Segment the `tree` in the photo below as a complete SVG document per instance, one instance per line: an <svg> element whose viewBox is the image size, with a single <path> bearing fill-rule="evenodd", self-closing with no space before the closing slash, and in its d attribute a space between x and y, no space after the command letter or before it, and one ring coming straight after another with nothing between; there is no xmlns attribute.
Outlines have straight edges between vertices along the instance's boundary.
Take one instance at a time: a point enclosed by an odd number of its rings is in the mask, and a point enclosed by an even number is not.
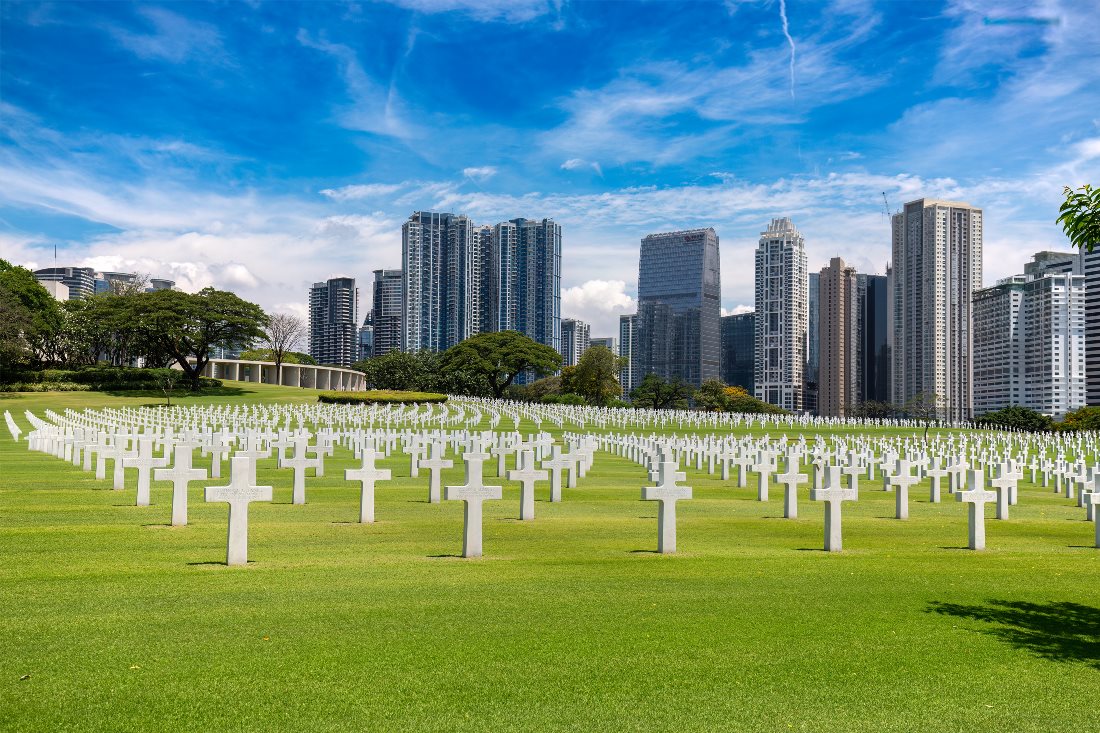
<svg viewBox="0 0 1100 733"><path fill-rule="evenodd" d="M924 439L927 443L930 424L938 419L942 399L938 394L930 392L919 392L906 403L903 410L909 417L924 424Z"/></svg>
<svg viewBox="0 0 1100 733"><path fill-rule="evenodd" d="M135 321L156 339L157 346L170 354L190 381L192 390L199 390L201 373L209 362L211 349L218 347L230 349L241 347L263 337L263 330L267 325L267 317L259 306L243 300L232 293L206 288L195 295L173 290L163 290L131 296ZM196 360L192 366L190 359Z"/></svg>
<svg viewBox="0 0 1100 733"><path fill-rule="evenodd" d="M302 319L288 313L277 313L268 316L268 324L264 332L262 342L270 353L275 364L277 373L286 359L287 355L298 347L303 336L305 327Z"/></svg>
<svg viewBox="0 0 1100 733"><path fill-rule="evenodd" d="M685 407L688 399L692 398L693 390L689 385L678 379L667 381L653 373L646 375L631 394L631 400L636 406L660 409L679 407Z"/></svg>
<svg viewBox="0 0 1100 733"><path fill-rule="evenodd" d="M30 313L10 290L0 286L0 383L8 381L19 366L26 364L31 357L31 348L25 337L26 332L33 326Z"/></svg>
<svg viewBox="0 0 1100 733"><path fill-rule="evenodd" d="M570 389L563 389L563 392L571 392L582 396L590 404L603 406L607 404L609 400L619 397L623 392L618 380L618 375L623 366L623 359L614 354L605 345L590 346L583 352L572 372ZM563 369L563 385L565 384Z"/></svg>
<svg viewBox="0 0 1100 733"><path fill-rule="evenodd" d="M14 310L26 327L21 329L21 340L29 350L29 358L40 363L54 361L56 352L54 340L62 330L63 315L59 304L26 268L15 266L0 258L0 291L9 311Z"/></svg>
<svg viewBox="0 0 1100 733"><path fill-rule="evenodd" d="M881 419L893 417L897 412L897 408L892 404L888 402L871 400L865 400L856 406L853 413L853 417L868 419Z"/></svg>
<svg viewBox="0 0 1100 733"><path fill-rule="evenodd" d="M759 399L749 394L743 387L737 386L725 387L726 409L731 412L754 414L789 414L787 410Z"/></svg>
<svg viewBox="0 0 1100 733"><path fill-rule="evenodd" d="M993 411L976 418L973 423L983 426L1018 429L1029 432L1043 432L1051 430L1053 426L1053 421L1051 417L1021 406L1010 406L997 411Z"/></svg>
<svg viewBox="0 0 1100 733"><path fill-rule="evenodd" d="M1060 429L1071 430L1100 430L1100 407L1096 406L1084 406L1075 411L1069 412L1065 415L1063 422L1059 426Z"/></svg>
<svg viewBox="0 0 1100 733"><path fill-rule="evenodd" d="M1064 192L1066 199L1059 208L1060 214L1057 220L1070 240L1072 246L1091 252L1096 244L1100 243L1100 189L1093 189L1091 185L1086 184L1075 190L1066 185Z"/></svg>
<svg viewBox="0 0 1100 733"><path fill-rule="evenodd" d="M518 331L503 331L475 335L448 349L443 355L441 365L444 371L467 372L487 383L494 397L499 398L521 372L528 371L540 376L554 372L560 367L561 357L553 348L539 343Z"/></svg>
<svg viewBox="0 0 1100 733"><path fill-rule="evenodd" d="M397 351L392 351L384 355L358 362L352 367L364 373L367 385L376 389L408 391L419 389L429 378L424 369L424 361L413 354Z"/></svg>
<svg viewBox="0 0 1100 733"><path fill-rule="evenodd" d="M108 282L109 293L118 296L128 296L144 293L148 290L151 280L151 276L146 273L136 273L128 278L111 278Z"/></svg>
<svg viewBox="0 0 1100 733"><path fill-rule="evenodd" d="M238 359L244 361L251 361L274 362L276 357L271 350L266 348L261 348L257 349L250 349L240 352ZM317 365L317 361L307 354L301 352L291 351L287 351L283 356L281 364L300 364Z"/></svg>

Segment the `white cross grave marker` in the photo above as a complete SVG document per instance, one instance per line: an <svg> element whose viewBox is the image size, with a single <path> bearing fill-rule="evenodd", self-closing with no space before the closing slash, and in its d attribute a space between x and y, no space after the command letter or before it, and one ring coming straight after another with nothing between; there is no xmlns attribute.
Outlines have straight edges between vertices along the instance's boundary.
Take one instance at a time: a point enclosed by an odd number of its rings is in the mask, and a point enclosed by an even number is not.
<svg viewBox="0 0 1100 733"><path fill-rule="evenodd" d="M153 439L142 439L139 443L139 452L137 456L124 458L122 464L124 468L137 468L138 475L136 501L136 506L150 506L150 481L152 469L168 466L168 459L153 456Z"/></svg>
<svg viewBox="0 0 1100 733"><path fill-rule="evenodd" d="M192 467L193 454L191 449L178 444L174 450L173 468L158 468L154 470L154 479L158 481L172 481L173 485L172 504L172 526L185 526L187 522L188 496L188 482L207 479L207 471L203 469L197 469Z"/></svg>
<svg viewBox="0 0 1100 733"><path fill-rule="evenodd" d="M676 501L683 499L691 499L693 490L689 487L677 485L677 481L686 480L686 473L676 471L678 464L673 461L665 461L660 464L658 486L642 488L641 500L659 501L658 512L658 552L662 554L674 553L676 549Z"/></svg>
<svg viewBox="0 0 1100 733"><path fill-rule="evenodd" d="M520 520L533 520L535 515L535 500L534 485L536 481L546 481L549 475L547 471L536 469L533 450L525 449L518 454L517 460L519 465L517 469L509 470L506 475L509 480L521 482L521 497Z"/></svg>
<svg viewBox="0 0 1100 733"><path fill-rule="evenodd" d="M837 552L842 550L842 523L841 502L846 501L855 501L858 497L858 490L842 488L840 470L839 466L826 466L825 471L824 488L811 490L810 499L816 501L824 501L826 507L825 514L824 535L825 539L824 550L831 552Z"/></svg>
<svg viewBox="0 0 1100 733"><path fill-rule="evenodd" d="M445 500L460 500L464 502L464 526L463 557L472 558L482 556L482 532L483 502L487 500L500 500L502 496L502 486L487 486L483 484L483 462L489 458L489 454L480 452L463 453L466 472L466 483L461 486L445 486Z"/></svg>
<svg viewBox="0 0 1100 733"><path fill-rule="evenodd" d="M227 544L227 565L247 565L248 521L248 504L253 501L271 501L273 490L271 486L254 486L250 480L253 469L251 458L235 455L231 460L231 477L230 484L226 486L206 487L205 492L205 502L227 502L229 506L229 514Z"/></svg>
<svg viewBox="0 0 1100 733"><path fill-rule="evenodd" d="M453 460L442 458L443 444L432 442L430 446L430 458L420 460L420 467L427 468L430 474L429 491L429 503L440 503L441 473L442 469L453 467Z"/></svg>
<svg viewBox="0 0 1100 733"><path fill-rule="evenodd" d="M361 482L360 523L374 523L374 506L375 484L376 480L391 480L391 469L380 469L375 466L377 454L373 447L365 447L362 452L362 463L359 469L345 469L345 481L357 480Z"/></svg>
<svg viewBox="0 0 1100 733"><path fill-rule="evenodd" d="M968 489L955 491L956 501L969 503L968 511L969 545L970 550L984 550L985 545L984 504L996 500L997 496L994 492L984 490L984 473L980 470L968 470Z"/></svg>

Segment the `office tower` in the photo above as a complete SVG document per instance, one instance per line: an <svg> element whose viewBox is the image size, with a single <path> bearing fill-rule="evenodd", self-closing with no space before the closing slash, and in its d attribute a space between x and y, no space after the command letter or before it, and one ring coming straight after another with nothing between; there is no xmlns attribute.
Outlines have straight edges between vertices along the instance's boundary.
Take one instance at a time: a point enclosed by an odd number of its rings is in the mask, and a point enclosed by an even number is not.
<svg viewBox="0 0 1100 733"><path fill-rule="evenodd" d="M889 276L875 275L859 275L862 281L860 310L861 338L860 364L862 375L859 402L873 402L889 403L891 399L890 384L889 295Z"/></svg>
<svg viewBox="0 0 1100 733"><path fill-rule="evenodd" d="M974 415L979 415L1018 404L1061 420L1067 412L1084 406L1086 396L1085 325L1086 277L1075 273L1074 263L1050 256L1058 253L1041 252L1025 268L1025 274L1002 279L994 286L975 291L973 298L974 339Z"/></svg>
<svg viewBox="0 0 1100 733"><path fill-rule="evenodd" d="M713 228L647 235L642 241L639 262L637 336L638 379L652 372L665 379L678 379L696 386L720 376L720 289L719 240Z"/></svg>
<svg viewBox="0 0 1100 733"><path fill-rule="evenodd" d="M607 349L617 356L618 354L618 339L615 337L591 337L589 344L590 347L601 346Z"/></svg>
<svg viewBox="0 0 1100 733"><path fill-rule="evenodd" d="M574 319L561 319L561 352L563 359L562 366L576 366L581 356L590 344L590 324Z"/></svg>
<svg viewBox="0 0 1100 733"><path fill-rule="evenodd" d="M818 329L820 321L820 272L809 272L808 277L806 362L803 377L803 410L814 415L818 414L819 400L819 370L820 362Z"/></svg>
<svg viewBox="0 0 1100 733"><path fill-rule="evenodd" d="M966 203L926 199L905 203L904 209L892 217L892 258L895 296L892 375L894 404L903 405L918 395L935 400L940 417L951 420L967 419L973 415L972 350L973 346L971 305L974 290L980 287L982 278L982 211Z"/></svg>
<svg viewBox="0 0 1100 733"><path fill-rule="evenodd" d="M376 356L375 349L375 330L372 318L369 313L365 318L363 323L359 328L357 333L358 345L358 360L362 361L374 358Z"/></svg>
<svg viewBox="0 0 1100 733"><path fill-rule="evenodd" d="M407 351L442 351L478 333L515 329L560 352L561 227L550 220L515 219L494 226L476 225L467 216L433 212L415 212L402 227L403 291L402 347Z"/></svg>
<svg viewBox="0 0 1100 733"><path fill-rule="evenodd" d="M350 366L358 359L357 316L358 293L353 278L340 277L312 284L309 298L310 355L322 365Z"/></svg>
<svg viewBox="0 0 1100 733"><path fill-rule="evenodd" d="M90 296L95 294L95 271L91 268L69 267L53 267L35 270L34 277L40 282L56 282L64 284L67 289L67 295L65 299L74 300Z"/></svg>
<svg viewBox="0 0 1100 733"><path fill-rule="evenodd" d="M818 336L820 357L818 387L818 414L830 417L843 417L849 415L856 398L854 389L859 384L856 378L859 345L858 338L858 298L857 275L854 268L847 266L840 257L830 259L830 264L821 270L819 277L820 290Z"/></svg>
<svg viewBox="0 0 1100 733"><path fill-rule="evenodd" d="M96 272L94 282L94 290L96 294L109 293L132 292L136 290L139 283L144 276L140 276L136 273L112 272ZM175 281L159 278L148 278L141 290L143 292L153 292L159 290L169 290L175 288Z"/></svg>
<svg viewBox="0 0 1100 733"><path fill-rule="evenodd" d="M637 335L637 314L620 315L619 324L619 349L618 354L623 361L623 365L620 372L619 380L625 397L629 397L634 388L638 385L636 345Z"/></svg>
<svg viewBox="0 0 1100 733"><path fill-rule="evenodd" d="M372 310L370 316L372 331L372 356L383 356L391 352L401 350L402 324L404 311L403 294L403 270L381 269L373 271Z"/></svg>
<svg viewBox="0 0 1100 733"><path fill-rule="evenodd" d="M772 219L767 230L762 232L755 258L756 336L755 397L790 411L803 411L804 369L807 361L808 277L804 239L788 217Z"/></svg>
<svg viewBox="0 0 1100 733"><path fill-rule="evenodd" d="M721 379L726 385L743 387L750 395L754 389L755 349L755 313L745 313L721 317Z"/></svg>
<svg viewBox="0 0 1100 733"><path fill-rule="evenodd" d="M162 290L171 290L175 288L175 281L162 278L150 278L147 292L150 292Z"/></svg>

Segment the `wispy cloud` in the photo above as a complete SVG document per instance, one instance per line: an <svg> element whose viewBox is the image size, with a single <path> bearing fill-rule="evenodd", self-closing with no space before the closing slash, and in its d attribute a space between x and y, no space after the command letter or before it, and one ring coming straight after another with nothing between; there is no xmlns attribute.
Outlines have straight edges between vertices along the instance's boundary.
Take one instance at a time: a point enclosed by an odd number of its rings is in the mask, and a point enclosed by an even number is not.
<svg viewBox="0 0 1100 733"><path fill-rule="evenodd" d="M457 12L483 22L496 21L519 23L531 21L551 13L559 14L562 3L545 0L388 0L393 4L423 13L436 13Z"/></svg>
<svg viewBox="0 0 1100 733"><path fill-rule="evenodd" d="M575 170L590 169L598 175L602 177L603 173L602 169L599 163L594 161L589 161L579 158L572 158L565 161L561 164L560 168L564 170Z"/></svg>
<svg viewBox="0 0 1100 733"><path fill-rule="evenodd" d="M779 0L779 14L781 19L782 31L790 48L789 66L790 94L792 100L795 96L795 63L796 47L790 32L785 0Z"/></svg>
<svg viewBox="0 0 1100 733"><path fill-rule="evenodd" d="M479 167L469 167L462 169L463 177L478 182L485 182L497 174L497 168L492 166L481 166Z"/></svg>
<svg viewBox="0 0 1100 733"><path fill-rule="evenodd" d="M207 23L186 18L162 7L148 6L137 9L137 14L149 28L149 32L137 32L115 24L105 26L109 33L123 46L141 58L162 60L177 63L189 60L227 62L228 58L222 43L221 37L216 27Z"/></svg>

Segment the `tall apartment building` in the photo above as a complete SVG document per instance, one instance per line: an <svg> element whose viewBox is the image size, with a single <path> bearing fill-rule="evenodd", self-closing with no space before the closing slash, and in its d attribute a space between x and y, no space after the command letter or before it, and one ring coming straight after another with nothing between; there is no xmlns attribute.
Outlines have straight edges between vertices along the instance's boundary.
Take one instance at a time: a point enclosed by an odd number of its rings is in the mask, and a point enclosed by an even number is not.
<svg viewBox="0 0 1100 733"><path fill-rule="evenodd" d="M856 403L859 383L859 293L857 273L853 267L847 266L840 257L830 259L830 264L820 271L820 291L818 335L820 360L818 386L818 414L831 417L842 417L850 415Z"/></svg>
<svg viewBox="0 0 1100 733"><path fill-rule="evenodd" d="M576 319L561 319L561 354L563 358L562 366L576 366L581 356L590 344L590 324Z"/></svg>
<svg viewBox="0 0 1100 733"><path fill-rule="evenodd" d="M371 320L372 332L372 356L383 356L393 351L400 351L402 347L402 330L404 310L403 294L404 290L403 270L378 269L373 271L374 278L373 283Z"/></svg>
<svg viewBox="0 0 1100 733"><path fill-rule="evenodd" d="M859 305L861 326L859 337L861 341L860 366L862 373L859 401L889 403L891 399L890 382L890 371L891 361L889 331L890 316L889 309L889 275L858 275L861 282L860 293L861 301Z"/></svg>
<svg viewBox="0 0 1100 733"><path fill-rule="evenodd" d="M893 362L892 374L894 403L904 404L919 394L936 400L940 417L947 419L969 419L973 414L973 338L971 305L974 292L982 283L982 211L966 203L928 199L907 202L903 210L892 217L892 256L894 289Z"/></svg>
<svg viewBox="0 0 1100 733"><path fill-rule="evenodd" d="M974 322L974 413L979 415L1013 405L1023 406L1060 419L1068 412L1084 405L1086 400L1085 307L1086 289L1085 276L1076 273L1072 255L1059 257L1062 253L1041 252L1025 267L1025 274L1004 278L994 286L976 291L973 296Z"/></svg>
<svg viewBox="0 0 1100 733"><path fill-rule="evenodd" d="M407 351L442 351L477 333L514 329L560 351L560 326L561 227L551 220L516 219L493 226L475 225L467 216L433 212L414 212L402 229L403 291L402 348Z"/></svg>
<svg viewBox="0 0 1100 733"><path fill-rule="evenodd" d="M677 379L696 386L720 376L720 284L719 239L713 228L707 228L649 235L642 239L639 260L637 336L638 379L652 372L664 379Z"/></svg>
<svg viewBox="0 0 1100 733"><path fill-rule="evenodd" d="M636 350L637 332L637 317L634 313L626 315L620 315L619 324L619 349L618 354L623 361L619 379L624 396L628 397L640 381L638 377L638 367Z"/></svg>
<svg viewBox="0 0 1100 733"><path fill-rule="evenodd" d="M312 284L309 295L310 355L321 364L349 367L359 358L357 318L358 292L353 278L340 277Z"/></svg>
<svg viewBox="0 0 1100 733"><path fill-rule="evenodd" d="M755 314L751 312L721 317L721 380L728 385L741 387L751 394L754 388L755 350Z"/></svg>
<svg viewBox="0 0 1100 733"><path fill-rule="evenodd" d="M67 299L75 300L94 295L96 291L95 287L96 273L92 268L70 267L52 267L35 270L34 277L40 282L55 282L64 284L67 289Z"/></svg>
<svg viewBox="0 0 1100 733"><path fill-rule="evenodd" d="M619 346L618 345L618 339L615 337L591 337L589 343L590 347L599 346L606 348L614 354L618 355Z"/></svg>
<svg viewBox="0 0 1100 733"><path fill-rule="evenodd" d="M756 362L754 371L755 397L791 411L803 411L804 371L807 359L808 278L804 239L788 217L772 219L767 230L762 232L755 258L756 338Z"/></svg>

